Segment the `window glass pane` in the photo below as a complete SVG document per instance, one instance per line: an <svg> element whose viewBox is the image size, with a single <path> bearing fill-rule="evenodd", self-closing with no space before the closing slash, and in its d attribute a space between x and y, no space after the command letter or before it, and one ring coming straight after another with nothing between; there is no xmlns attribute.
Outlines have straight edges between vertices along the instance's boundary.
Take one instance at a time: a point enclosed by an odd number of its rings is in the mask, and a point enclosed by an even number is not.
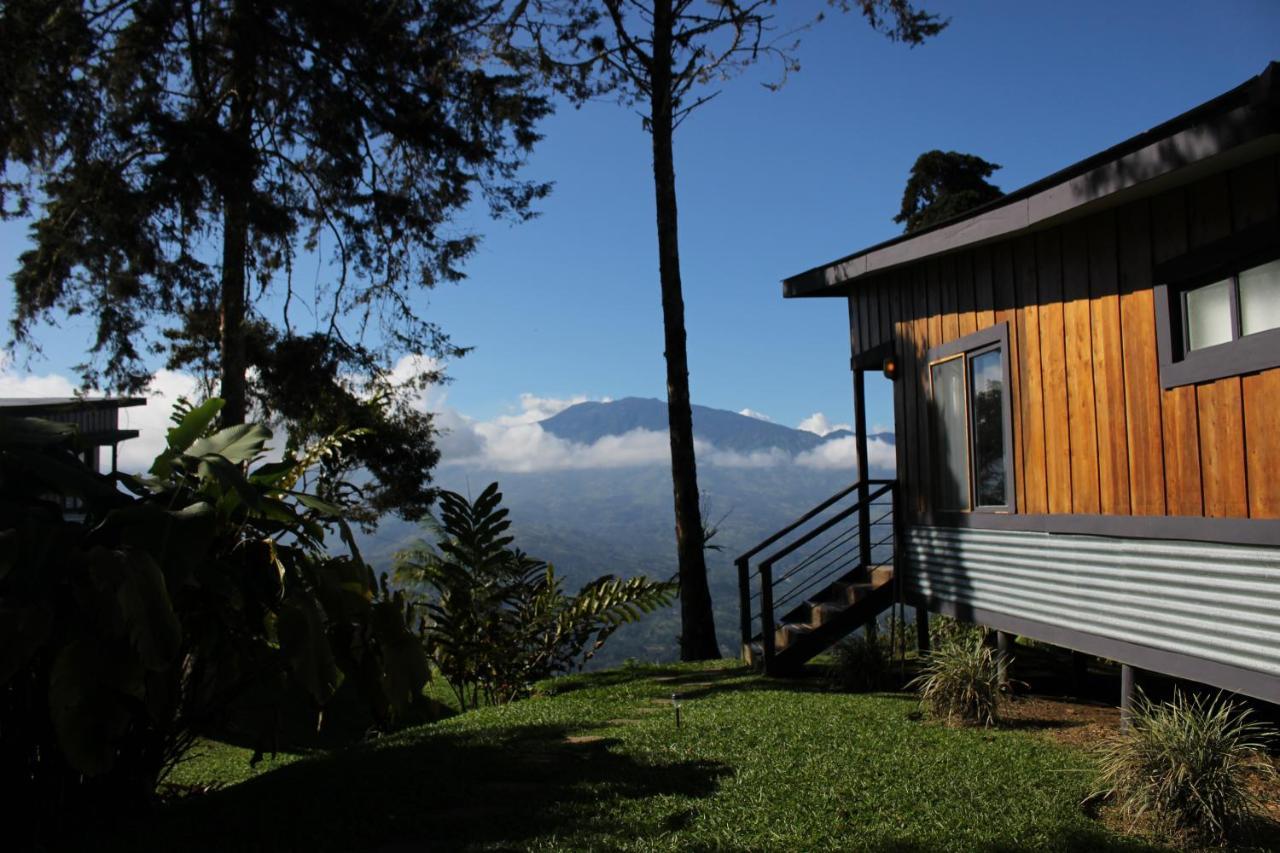
<svg viewBox="0 0 1280 853"><path fill-rule="evenodd" d="M1280 327L1280 259L1242 272L1239 276L1242 334L1246 335Z"/></svg>
<svg viewBox="0 0 1280 853"><path fill-rule="evenodd" d="M1006 494L1005 443L1003 404L1005 392L1001 349L986 350L970 359L973 430L973 450L976 506L1003 506L1008 503Z"/></svg>
<svg viewBox="0 0 1280 853"><path fill-rule="evenodd" d="M1232 340L1230 296L1231 280L1226 280L1187 291L1185 295L1187 339L1188 350L1194 350L1227 342Z"/></svg>
<svg viewBox="0 0 1280 853"><path fill-rule="evenodd" d="M969 481L967 419L964 385L964 358L955 358L932 366L934 447L936 452L934 460L938 509L951 510L969 510Z"/></svg>

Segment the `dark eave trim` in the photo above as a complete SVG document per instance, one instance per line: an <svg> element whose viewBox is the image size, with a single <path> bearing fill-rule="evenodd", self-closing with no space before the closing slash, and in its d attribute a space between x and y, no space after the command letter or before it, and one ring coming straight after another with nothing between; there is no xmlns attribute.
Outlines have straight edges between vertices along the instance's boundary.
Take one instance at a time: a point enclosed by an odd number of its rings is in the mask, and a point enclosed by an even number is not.
<svg viewBox="0 0 1280 853"><path fill-rule="evenodd" d="M1031 619L936 598L914 598L909 603L965 621L1116 661L1145 670L1203 683L1280 705L1280 679L1270 674L1084 632L1059 627Z"/></svg>
<svg viewBox="0 0 1280 853"><path fill-rule="evenodd" d="M1176 185L1175 173L1187 181L1216 168L1229 168L1239 161L1280 149L1280 63L1272 62L1262 73L1238 87L1156 127L954 219L911 234L905 234L783 280L783 297L846 296L855 280L925 258L1069 221L1097 210Z"/></svg>
<svg viewBox="0 0 1280 853"><path fill-rule="evenodd" d="M145 397L119 397L117 398L90 398L61 400L51 402L47 399L16 403L10 402L0 406L0 417L12 415L25 417L38 416L32 413L69 413L97 409L116 409L146 405L148 401Z"/></svg>

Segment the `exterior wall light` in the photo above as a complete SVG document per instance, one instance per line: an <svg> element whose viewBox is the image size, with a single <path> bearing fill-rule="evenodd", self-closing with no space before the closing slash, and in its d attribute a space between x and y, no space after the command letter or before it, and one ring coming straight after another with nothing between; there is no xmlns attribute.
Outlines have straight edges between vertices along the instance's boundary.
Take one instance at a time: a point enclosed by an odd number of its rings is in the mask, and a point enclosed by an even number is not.
<svg viewBox="0 0 1280 853"><path fill-rule="evenodd" d="M898 373L898 366L895 357L891 355L886 357L883 363L883 373L886 378L892 381L896 380Z"/></svg>

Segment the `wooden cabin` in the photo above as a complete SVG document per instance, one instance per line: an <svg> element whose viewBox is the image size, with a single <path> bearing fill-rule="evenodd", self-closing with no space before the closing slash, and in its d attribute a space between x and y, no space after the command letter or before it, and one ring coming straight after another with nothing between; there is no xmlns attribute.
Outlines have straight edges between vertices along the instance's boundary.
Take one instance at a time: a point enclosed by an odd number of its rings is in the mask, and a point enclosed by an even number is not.
<svg viewBox="0 0 1280 853"><path fill-rule="evenodd" d="M785 280L785 297L838 299L848 305L856 416L863 422L862 375L881 370L894 380L896 446L895 592L881 593L874 576L880 560L867 553L844 581L862 583L864 599L880 593L874 612L893 600L1120 662L1280 703L1280 64L1272 63L1262 74L1183 115L953 220L863 250ZM796 631L770 616L757 635L751 606L745 608L744 641L758 653L766 636L773 654L820 627L820 615ZM747 605L752 582L749 561L739 563ZM864 505L857 509L864 541L870 534ZM879 486L863 482L861 503Z"/></svg>

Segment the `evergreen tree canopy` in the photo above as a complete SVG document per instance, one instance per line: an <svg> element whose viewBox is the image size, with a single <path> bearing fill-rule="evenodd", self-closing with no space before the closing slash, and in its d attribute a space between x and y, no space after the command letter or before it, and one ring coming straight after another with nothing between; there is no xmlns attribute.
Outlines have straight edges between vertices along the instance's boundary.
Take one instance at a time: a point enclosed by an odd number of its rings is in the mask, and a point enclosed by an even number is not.
<svg viewBox="0 0 1280 853"><path fill-rule="evenodd" d="M224 423L239 423L255 403L266 417L283 415L304 434L326 434L342 418L389 427L371 438L361 463L400 482L372 497L374 509L406 504L417 518L429 500L427 468L435 461L429 417L412 410L393 390L388 368L405 352L444 358L464 353L436 324L419 315L415 295L439 282L457 281L478 237L449 223L474 200L484 199L493 215L525 218L549 186L519 180L518 167L536 140L535 123L551 109L523 74L489 63L488 28L502 3L477 0L4 0L0 16L0 215L32 218L31 245L14 276L13 345L38 350L33 328L64 314L88 314L97 327L81 377L86 385L131 393L145 388L158 361L220 379ZM294 261L311 253L332 272L295 276ZM418 388L441 377L427 370L409 382Z"/></svg>
<svg viewBox="0 0 1280 853"><path fill-rule="evenodd" d="M1000 197L1004 193L986 180L1000 166L973 155L950 151L931 150L920 155L913 166L903 197L900 211L893 221L904 224L904 233L911 233L951 218Z"/></svg>

